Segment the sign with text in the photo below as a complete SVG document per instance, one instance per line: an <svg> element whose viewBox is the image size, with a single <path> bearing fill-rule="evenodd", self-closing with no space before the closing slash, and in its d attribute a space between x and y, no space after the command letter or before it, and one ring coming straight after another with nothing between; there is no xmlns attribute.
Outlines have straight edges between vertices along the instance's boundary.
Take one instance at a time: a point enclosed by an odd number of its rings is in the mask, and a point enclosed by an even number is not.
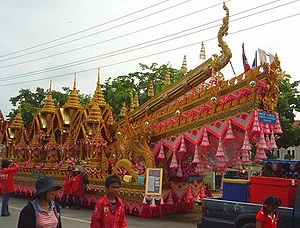
<svg viewBox="0 0 300 228"><path fill-rule="evenodd" d="M145 194L148 195L161 195L162 193L162 185L163 173L163 169L161 168L147 168L146 173L146 187Z"/></svg>
<svg viewBox="0 0 300 228"><path fill-rule="evenodd" d="M276 116L275 114L262 111L260 111L259 114L258 119L259 117L259 122L265 124L277 125L276 124Z"/></svg>

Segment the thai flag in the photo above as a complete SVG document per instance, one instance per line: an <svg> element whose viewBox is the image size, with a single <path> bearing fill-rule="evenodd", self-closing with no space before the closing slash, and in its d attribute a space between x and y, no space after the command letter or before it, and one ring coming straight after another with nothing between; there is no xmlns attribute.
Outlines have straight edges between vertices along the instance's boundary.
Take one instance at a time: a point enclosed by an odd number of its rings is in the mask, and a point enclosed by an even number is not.
<svg viewBox="0 0 300 228"><path fill-rule="evenodd" d="M257 67L257 51L255 51L255 56L252 64L252 68Z"/></svg>
<svg viewBox="0 0 300 228"><path fill-rule="evenodd" d="M242 45L242 57L243 61L244 71L247 71L251 69L246 57L244 49L244 42Z"/></svg>

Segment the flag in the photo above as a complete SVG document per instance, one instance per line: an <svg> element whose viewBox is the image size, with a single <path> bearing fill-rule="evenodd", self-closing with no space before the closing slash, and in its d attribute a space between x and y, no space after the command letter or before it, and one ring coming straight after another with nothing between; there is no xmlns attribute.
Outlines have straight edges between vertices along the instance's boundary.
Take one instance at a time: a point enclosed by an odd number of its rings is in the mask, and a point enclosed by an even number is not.
<svg viewBox="0 0 300 228"><path fill-rule="evenodd" d="M255 56L252 64L252 68L257 67L257 51L255 51Z"/></svg>
<svg viewBox="0 0 300 228"><path fill-rule="evenodd" d="M4 128L5 124L4 117L2 112L0 109L0 132L3 133L4 132Z"/></svg>
<svg viewBox="0 0 300 228"><path fill-rule="evenodd" d="M263 64L267 62L266 56L266 52L264 50L258 49L259 56L260 60L260 63Z"/></svg>
<svg viewBox="0 0 300 228"><path fill-rule="evenodd" d="M271 65L273 61L275 57L275 56L269 53L269 62Z"/></svg>
<svg viewBox="0 0 300 228"><path fill-rule="evenodd" d="M242 45L242 55L243 61L244 71L246 71L250 70L250 66L247 60L244 49L244 42Z"/></svg>

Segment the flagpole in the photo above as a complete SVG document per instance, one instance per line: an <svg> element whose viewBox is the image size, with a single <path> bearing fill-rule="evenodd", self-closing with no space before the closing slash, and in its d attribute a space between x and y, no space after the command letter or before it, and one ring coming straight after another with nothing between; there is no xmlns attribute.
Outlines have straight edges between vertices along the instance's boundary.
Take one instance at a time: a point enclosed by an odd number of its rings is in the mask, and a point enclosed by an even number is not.
<svg viewBox="0 0 300 228"><path fill-rule="evenodd" d="M236 74L231 61L229 61L233 72L234 74L235 76Z"/></svg>

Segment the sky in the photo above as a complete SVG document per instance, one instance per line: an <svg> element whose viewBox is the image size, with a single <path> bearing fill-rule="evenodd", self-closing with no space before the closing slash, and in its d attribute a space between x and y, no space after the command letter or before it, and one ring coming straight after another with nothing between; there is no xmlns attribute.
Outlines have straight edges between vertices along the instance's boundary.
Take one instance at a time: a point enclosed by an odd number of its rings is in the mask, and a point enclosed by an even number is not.
<svg viewBox="0 0 300 228"><path fill-rule="evenodd" d="M30 0L22 1L12 0L8 1L0 0L0 26L1 30L0 43L0 108L5 116L9 113L12 107L9 101L10 97L17 96L20 89L30 89L35 91L36 87L49 88L51 77L53 89L61 91L62 86L72 87L75 73L77 80L77 89L86 94L92 94L95 90L97 78L97 66L101 69L101 83L108 79L133 72L140 71L139 63L149 64L156 63L160 65L169 63L173 67L179 69L182 63L183 55L187 55L187 66L189 71L201 64L199 56L202 41L205 46L207 59L220 51L216 39L218 31L225 13L220 0L113 0L108 1L92 0ZM230 12L229 34L225 39L233 54L231 61L237 75L243 73L242 52L242 43L244 43L246 56L251 66L256 50L260 48L273 55L277 53L281 61L282 69L292 76L292 81L300 79L299 67L300 37L298 30L300 23L300 2L289 0L232 0L226 2ZM226 79L235 76L229 64L222 71Z"/></svg>

